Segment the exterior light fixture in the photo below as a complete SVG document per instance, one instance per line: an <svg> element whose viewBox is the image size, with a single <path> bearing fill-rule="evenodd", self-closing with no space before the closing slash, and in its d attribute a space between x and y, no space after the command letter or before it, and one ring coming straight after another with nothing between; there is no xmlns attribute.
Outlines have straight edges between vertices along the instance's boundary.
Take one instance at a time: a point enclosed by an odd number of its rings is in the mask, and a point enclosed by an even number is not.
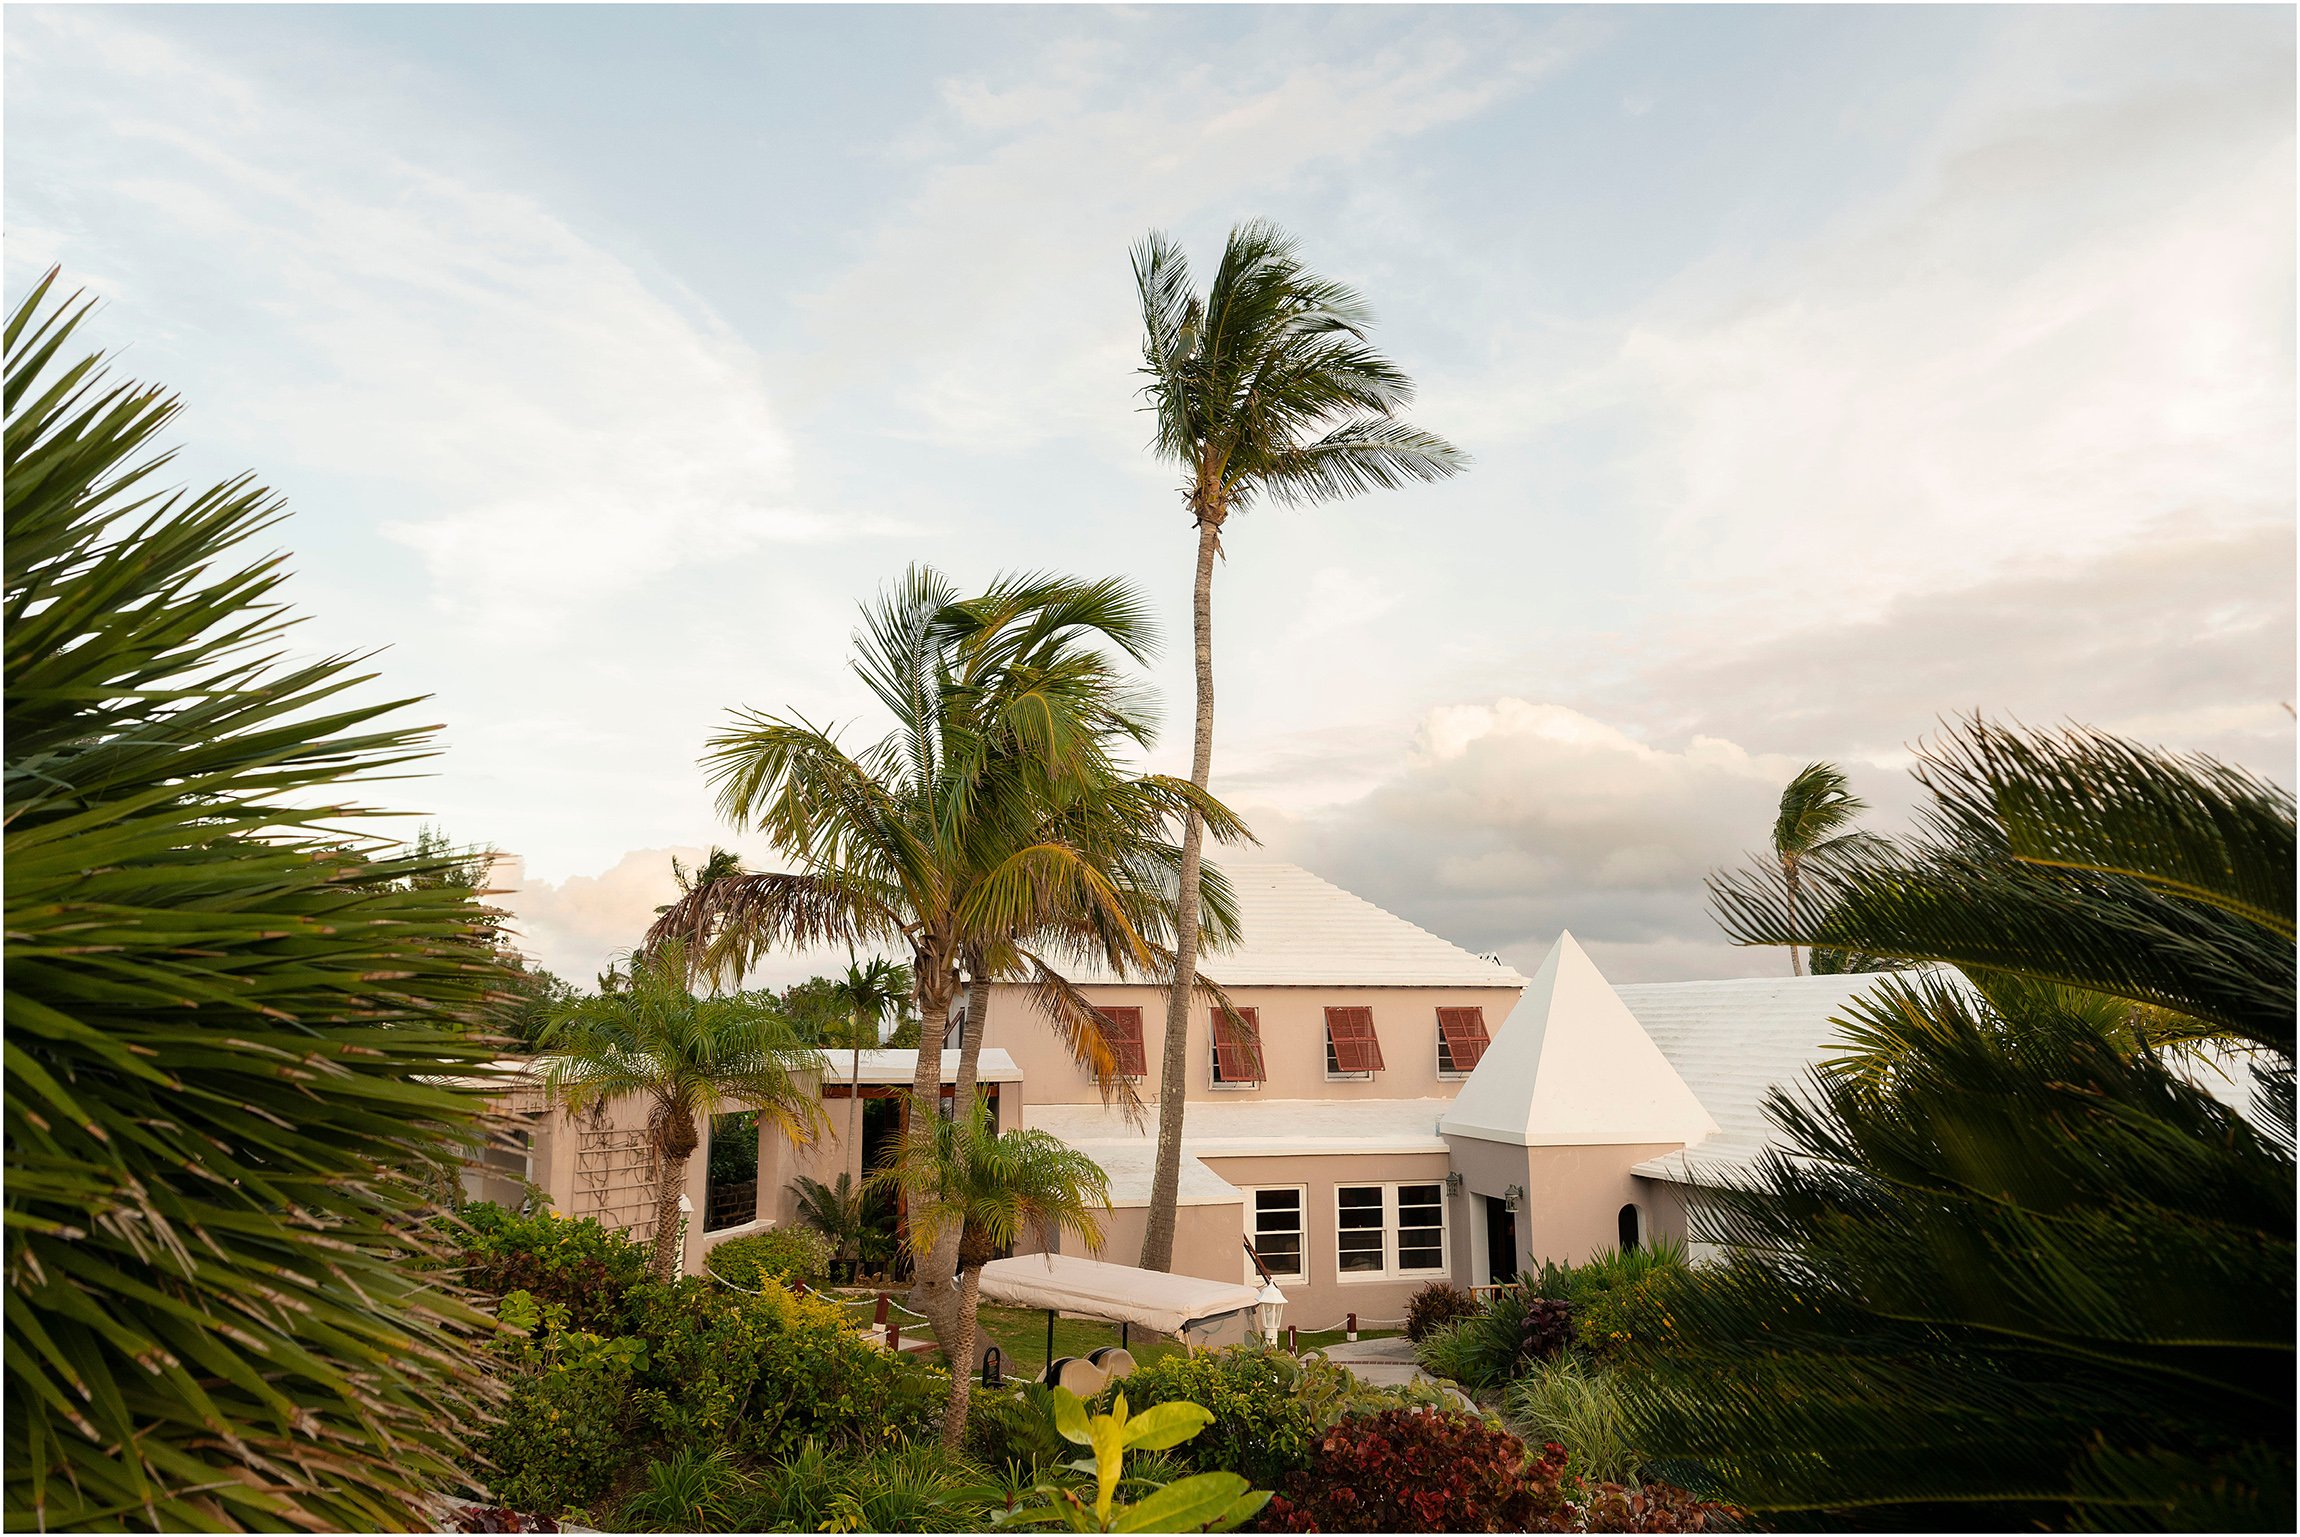
<svg viewBox="0 0 2300 1537"><path fill-rule="evenodd" d="M1458 1171L1447 1171L1444 1182L1448 1197L1457 1197L1462 1193L1465 1183L1464 1176Z"/></svg>
<svg viewBox="0 0 2300 1537"><path fill-rule="evenodd" d="M1505 1194L1507 1210L1512 1213L1518 1212L1526 1192L1523 1186L1514 1184L1507 1187Z"/></svg>
<svg viewBox="0 0 2300 1537"><path fill-rule="evenodd" d="M1274 1283L1266 1281L1257 1298L1257 1318L1267 1345L1274 1348L1277 1342L1281 1316L1288 1301Z"/></svg>

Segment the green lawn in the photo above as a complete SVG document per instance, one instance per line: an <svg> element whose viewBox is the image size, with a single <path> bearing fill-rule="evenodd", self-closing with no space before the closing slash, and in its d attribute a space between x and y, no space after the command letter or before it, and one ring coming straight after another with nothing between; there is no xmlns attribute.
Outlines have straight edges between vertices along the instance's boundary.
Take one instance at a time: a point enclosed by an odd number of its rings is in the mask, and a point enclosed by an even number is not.
<svg viewBox="0 0 2300 1537"><path fill-rule="evenodd" d="M978 1311L978 1328L1001 1348L1005 1375L1037 1378L1047 1365L1045 1311L984 1304ZM1088 1355L1096 1349L1120 1344L1120 1326L1114 1322L1056 1317L1053 1336L1055 1357ZM1128 1330L1126 1346L1139 1364L1184 1352L1178 1340L1133 1327ZM925 1321L893 1312L905 1339L932 1338L935 1331ZM1343 1330L1300 1334L1299 1345L1304 1352L1343 1341ZM865 1322L870 1317L875 1293L847 1297L851 1309ZM1395 1336L1400 1330L1361 1330L1362 1339Z"/></svg>

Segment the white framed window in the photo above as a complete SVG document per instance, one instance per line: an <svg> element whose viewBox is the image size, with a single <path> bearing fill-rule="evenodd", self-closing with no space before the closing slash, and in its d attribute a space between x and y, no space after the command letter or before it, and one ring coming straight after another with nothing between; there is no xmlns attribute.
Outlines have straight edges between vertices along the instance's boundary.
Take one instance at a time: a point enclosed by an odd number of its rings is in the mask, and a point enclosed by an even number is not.
<svg viewBox="0 0 2300 1537"><path fill-rule="evenodd" d="M1377 1280L1438 1275L1448 1271L1446 1211L1443 1181L1345 1185L1336 1187L1337 1273L1341 1280Z"/></svg>
<svg viewBox="0 0 2300 1537"><path fill-rule="evenodd" d="M1300 1186L1258 1188L1246 1190L1248 1235L1260 1260L1277 1283L1306 1282L1306 1188Z"/></svg>

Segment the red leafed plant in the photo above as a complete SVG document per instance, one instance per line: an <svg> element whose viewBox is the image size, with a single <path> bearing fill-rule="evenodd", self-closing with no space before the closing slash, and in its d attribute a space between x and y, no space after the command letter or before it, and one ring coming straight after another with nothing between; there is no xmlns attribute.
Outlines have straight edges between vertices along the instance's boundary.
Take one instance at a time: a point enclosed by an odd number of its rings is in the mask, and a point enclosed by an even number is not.
<svg viewBox="0 0 2300 1537"><path fill-rule="evenodd" d="M1641 1487L1629 1488L1613 1482L1582 1486L1575 1490L1572 1529L1587 1532L1654 1533L1704 1532L1745 1523L1745 1513L1699 1497L1677 1486L1650 1480Z"/></svg>
<svg viewBox="0 0 2300 1537"><path fill-rule="evenodd" d="M1342 1420L1325 1434L1308 1469L1292 1473L1260 1516L1260 1531L1437 1533L1519 1532L1552 1527L1567 1513L1560 1482L1567 1454L1553 1443L1531 1459L1523 1442L1471 1415L1430 1409L1394 1409Z"/></svg>

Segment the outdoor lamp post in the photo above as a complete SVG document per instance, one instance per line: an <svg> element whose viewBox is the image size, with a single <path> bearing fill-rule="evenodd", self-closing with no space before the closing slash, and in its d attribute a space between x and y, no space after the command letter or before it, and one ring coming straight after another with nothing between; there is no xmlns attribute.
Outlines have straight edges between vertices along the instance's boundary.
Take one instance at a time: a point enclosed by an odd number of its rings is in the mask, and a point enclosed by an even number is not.
<svg viewBox="0 0 2300 1537"><path fill-rule="evenodd" d="M1267 1345L1273 1348L1277 1345L1281 1316L1287 1300L1274 1282L1266 1281L1257 1298L1257 1317Z"/></svg>
<svg viewBox="0 0 2300 1537"><path fill-rule="evenodd" d="M680 1272L684 1273L688 1240L691 1228L691 1218L694 1208L690 1195L683 1193L679 1196L677 1205L680 1216L680 1229L677 1240Z"/></svg>

